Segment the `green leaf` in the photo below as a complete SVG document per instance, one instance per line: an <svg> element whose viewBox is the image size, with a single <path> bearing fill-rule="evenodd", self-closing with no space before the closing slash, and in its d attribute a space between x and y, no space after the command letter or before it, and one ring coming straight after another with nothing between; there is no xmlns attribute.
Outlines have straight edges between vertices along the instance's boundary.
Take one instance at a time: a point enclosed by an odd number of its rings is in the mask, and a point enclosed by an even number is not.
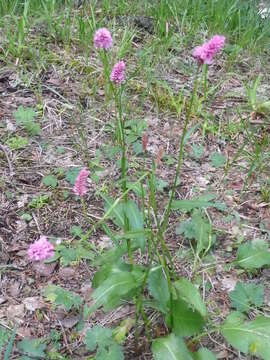
<svg viewBox="0 0 270 360"><path fill-rule="evenodd" d="M152 344L152 351L154 358L154 360L192 360L192 358L186 347L184 342L183 339L176 336L173 333L169 335L169 336L161 338L155 339Z"/></svg>
<svg viewBox="0 0 270 360"><path fill-rule="evenodd" d="M24 213L20 216L21 218L21 219L27 222L30 222L32 220L32 216L28 213Z"/></svg>
<svg viewBox="0 0 270 360"><path fill-rule="evenodd" d="M36 112L31 108L25 108L21 105L17 110L13 112L13 114L15 118L18 125L23 125L23 126L27 132L31 135L36 135L40 134L40 129L41 131L39 124L34 121L34 120L36 116Z"/></svg>
<svg viewBox="0 0 270 360"><path fill-rule="evenodd" d="M192 146L191 144L192 152L192 156L197 160L199 160L203 154L204 150L204 147L201 145L193 144Z"/></svg>
<svg viewBox="0 0 270 360"><path fill-rule="evenodd" d="M191 282L184 278L182 278L178 280L174 283L175 290L176 288L177 297L182 299L183 300L188 304L189 304L196 310L200 313L202 317L206 317L207 313L207 310L198 290L197 289Z"/></svg>
<svg viewBox="0 0 270 360"><path fill-rule="evenodd" d="M121 202L116 205L112 210L109 217L118 227L124 229L125 221L125 214L129 222L130 236L134 231L134 238L135 240L133 244L131 243L132 249L134 250L139 247L143 252L145 245L145 241L143 219L142 214L139 209L137 205L134 201L130 200L127 203ZM115 201L103 194L101 195L105 201L105 212L109 211L112 207ZM132 235L130 238L132 239Z"/></svg>
<svg viewBox="0 0 270 360"><path fill-rule="evenodd" d="M193 224L191 220L186 220L188 221L184 221L180 222L176 229L176 234L178 235L182 235L187 239L195 239L195 233Z"/></svg>
<svg viewBox="0 0 270 360"><path fill-rule="evenodd" d="M130 291L135 289L140 286L141 278L140 282L134 272L118 271L117 273L113 273L96 289L92 295L92 299L94 300L94 304L86 310L86 316L90 315L93 312L101 306L103 306L105 311L106 311L118 305L122 298L126 296Z"/></svg>
<svg viewBox="0 0 270 360"><path fill-rule="evenodd" d="M170 297L169 289L168 288L168 284L163 272L162 267L158 266L151 269L148 276L148 289L153 298L155 299L163 313L167 314L168 310L168 305Z"/></svg>
<svg viewBox="0 0 270 360"><path fill-rule="evenodd" d="M130 230L135 231L144 231L143 218L142 214L139 209L137 205L134 201L130 200L125 204L124 202L124 206L123 208L125 212L128 219L129 223ZM145 245L145 238L143 234L139 237L136 237L136 245L137 243L139 247L143 252Z"/></svg>
<svg viewBox="0 0 270 360"><path fill-rule="evenodd" d="M18 150L22 148L25 148L28 144L28 139L24 137L20 136L15 136L10 138L6 141L6 145L12 150Z"/></svg>
<svg viewBox="0 0 270 360"><path fill-rule="evenodd" d="M43 177L42 182L45 186L50 187L50 186L54 188L56 188L58 182L56 177L52 175L48 175Z"/></svg>
<svg viewBox="0 0 270 360"><path fill-rule="evenodd" d="M168 188L168 182L162 179L155 177L154 178L154 185L157 191L162 192L163 192L165 188Z"/></svg>
<svg viewBox="0 0 270 360"><path fill-rule="evenodd" d="M0 327L0 351L1 349L5 343L7 343L8 340L10 335L10 332L5 329L2 327Z"/></svg>
<svg viewBox="0 0 270 360"><path fill-rule="evenodd" d="M135 319L129 318L127 318L121 322L119 326L114 329L113 334L114 340L119 344L120 344L125 341L126 336L130 330L135 324Z"/></svg>
<svg viewBox="0 0 270 360"><path fill-rule="evenodd" d="M239 282L237 282L237 283L234 290L229 293L229 296L231 300L231 306L242 312L249 311L251 306L259 307L263 305L264 286L262 285L250 284L246 284Z"/></svg>
<svg viewBox="0 0 270 360"><path fill-rule="evenodd" d="M172 203L172 208L173 210L190 211L197 208L200 209L202 208L215 207L219 209L224 209L224 205L219 202L212 202L211 200L215 199L217 195L211 194L206 194L197 198L188 200L174 200Z"/></svg>
<svg viewBox="0 0 270 360"><path fill-rule="evenodd" d="M13 116L15 117L17 124L24 124L29 122L33 122L36 116L36 113L33 108L26 108L22 106L18 106L20 107L15 111L13 112Z"/></svg>
<svg viewBox="0 0 270 360"><path fill-rule="evenodd" d="M56 305L62 306L68 311L72 308L74 307L78 309L81 305L82 304L82 300L80 296L72 292L55 285L49 285L43 289L43 296L45 296L47 300L51 302Z"/></svg>
<svg viewBox="0 0 270 360"><path fill-rule="evenodd" d="M270 254L268 244L264 240L260 239L256 239L246 244L241 244L238 249L237 254L237 258L236 262L238 266L247 269L255 269L260 268L266 265L270 265Z"/></svg>
<svg viewBox="0 0 270 360"><path fill-rule="evenodd" d="M55 255L57 256L53 259L49 259L49 263L50 262L54 261L60 258L60 261L62 266L66 266L71 264L74 262L78 262L83 259L92 260L94 259L95 254L92 248L90 242L89 244L85 243L84 244L80 243L76 244L72 247L68 247L63 244L58 245L55 250Z"/></svg>
<svg viewBox="0 0 270 360"><path fill-rule="evenodd" d="M200 211L194 211L193 215L192 216L192 221L194 228L195 235L195 239L197 243L197 253L200 254L202 250L209 249L211 245L212 241L211 230L211 226L209 222L204 220L204 219L201 215Z"/></svg>
<svg viewBox="0 0 270 360"><path fill-rule="evenodd" d="M109 217L117 226L123 229L124 227L124 214L123 203L118 203L112 210ZM109 211L109 209L111 209L115 201L109 197L103 194L100 196L102 196L105 202L105 212Z"/></svg>
<svg viewBox="0 0 270 360"><path fill-rule="evenodd" d="M102 254L95 260L94 265L99 265L110 264L118 261L122 255L124 255L127 251L127 247L126 242L123 242L122 244L106 251Z"/></svg>
<svg viewBox="0 0 270 360"><path fill-rule="evenodd" d="M46 355L44 351L46 349L46 345L41 343L41 340L39 339L25 339L17 343L17 347L18 351L24 353L22 354L28 355L35 358L39 359L43 359L47 356Z"/></svg>
<svg viewBox="0 0 270 360"><path fill-rule="evenodd" d="M270 101L266 101L258 103L256 107L256 111L261 114L268 115L270 112Z"/></svg>
<svg viewBox="0 0 270 360"><path fill-rule="evenodd" d="M74 227L73 225L70 229L70 233L72 236L80 238L83 232L81 227L79 226L74 225Z"/></svg>
<svg viewBox="0 0 270 360"><path fill-rule="evenodd" d="M120 272L130 271L131 270L131 266L130 265L125 263L120 260L116 261L112 261L108 260L108 261L103 263L105 264L95 273L93 278L92 281L92 287L95 288L99 287L106 279L110 276L114 274L116 275Z"/></svg>
<svg viewBox="0 0 270 360"><path fill-rule="evenodd" d="M73 168L69 168L65 173L65 180L67 181L72 185L74 185L75 180L77 176L81 169L80 167L71 167Z"/></svg>
<svg viewBox="0 0 270 360"><path fill-rule="evenodd" d="M13 346L14 344L17 331L17 330L18 329L14 328L8 340L8 343L5 351L3 360L9 360L13 350ZM1 352L1 348L0 346L0 350Z"/></svg>
<svg viewBox="0 0 270 360"><path fill-rule="evenodd" d="M173 319L173 330L176 335L181 336L191 336L195 334L200 332L205 322L204 318L203 318L199 312L191 308L185 301L179 299L174 301L173 302L173 307L172 311Z"/></svg>
<svg viewBox="0 0 270 360"><path fill-rule="evenodd" d="M212 229L210 223L204 219L204 218L201 214L200 210L195 210L192 215L191 221L181 222L176 231L177 234L184 234L185 237L189 239L194 239L197 243L197 253L200 254L204 250L209 250L209 249L213 242Z"/></svg>
<svg viewBox="0 0 270 360"><path fill-rule="evenodd" d="M141 186L141 184L136 182L127 182L127 188L132 190L138 197L141 197L143 194Z"/></svg>
<svg viewBox="0 0 270 360"><path fill-rule="evenodd" d="M114 339L112 330L108 328L104 328L100 326L94 326L94 327L86 331L86 334L84 338L84 342L88 350L91 351L97 350L95 358L97 360L122 360L124 359L122 350L120 346L116 343Z"/></svg>
<svg viewBox="0 0 270 360"><path fill-rule="evenodd" d="M197 352L192 354L194 360L216 360L216 358L214 354L212 352L205 348L200 348Z"/></svg>
<svg viewBox="0 0 270 360"><path fill-rule="evenodd" d="M94 327L86 331L86 334L84 338L84 342L86 346L86 349L90 351L94 351L98 345L99 346L104 347L113 342L113 337L112 339L113 334L112 330L110 328L106 328L99 326L94 326Z"/></svg>
<svg viewBox="0 0 270 360"><path fill-rule="evenodd" d="M270 318L262 316L257 317L255 320L251 321L245 322L245 318L243 314L239 312L232 312L227 318L221 329L222 334L230 344L240 351L246 354L251 354L262 358L265 360L270 360Z"/></svg>
<svg viewBox="0 0 270 360"><path fill-rule="evenodd" d="M115 343L116 344L112 344L109 348L102 348L96 355L95 360L123 360L124 358L121 346Z"/></svg>
<svg viewBox="0 0 270 360"><path fill-rule="evenodd" d="M133 141L132 147L135 154L138 155L142 153L143 152L142 145L140 141L135 141L134 143Z"/></svg>
<svg viewBox="0 0 270 360"><path fill-rule="evenodd" d="M25 122L24 127L28 134L32 136L39 135L41 131L40 125L38 123L34 122L28 122L30 123L26 123Z"/></svg>
<svg viewBox="0 0 270 360"><path fill-rule="evenodd" d="M222 167L225 165L226 161L226 160L225 156L218 152L216 152L212 154L210 158L212 166L217 168Z"/></svg>

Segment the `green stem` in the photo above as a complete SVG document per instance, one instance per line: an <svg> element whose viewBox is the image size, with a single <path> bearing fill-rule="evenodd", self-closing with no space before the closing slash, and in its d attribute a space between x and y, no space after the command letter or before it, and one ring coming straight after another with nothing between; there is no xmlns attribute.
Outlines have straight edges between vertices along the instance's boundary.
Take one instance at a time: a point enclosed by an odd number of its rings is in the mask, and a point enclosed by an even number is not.
<svg viewBox="0 0 270 360"><path fill-rule="evenodd" d="M117 88L114 92L116 110L118 114L118 126L120 133L120 137L121 153L122 151L121 158L121 181L122 193L125 194L124 199L126 205L128 201L128 197L126 192L127 188L126 173L127 172L126 165L126 152L125 131L125 127L122 109L122 87L120 87L118 91ZM128 258L131 265L133 262L131 244L131 240L126 238L128 254ZM129 228L129 224L128 219L126 215L126 213L124 213L124 229L125 233L128 232Z"/></svg>
<svg viewBox="0 0 270 360"><path fill-rule="evenodd" d="M197 69L194 82L192 95L187 113L186 119L185 120L183 132L180 140L178 158L177 166L172 188L170 195L168 204L165 210L161 227L161 234L162 236L167 226L173 200L174 198L178 178L183 159L184 148L185 142L185 138L187 131L187 127L191 118L192 110L193 105L197 90L198 74L200 67L198 65Z"/></svg>
<svg viewBox="0 0 270 360"><path fill-rule="evenodd" d="M208 69L208 65L206 64L204 65L203 65L202 69L203 73L202 75L204 96L203 97L203 102L206 101L207 93L207 79Z"/></svg>
<svg viewBox="0 0 270 360"><path fill-rule="evenodd" d="M110 68L106 50L102 50L98 53L100 54L100 58L102 62L103 66L104 80L104 84L105 96L106 100L109 100L110 96L110 95L113 91L113 86L110 80Z"/></svg>
<svg viewBox="0 0 270 360"><path fill-rule="evenodd" d="M167 248L163 238L162 239L161 243L162 255L162 262L161 262L163 266L167 280L169 293L170 293L170 327L173 328L173 321L174 323L173 314L173 288L171 280L171 278L167 262L166 257L167 259L167 255L166 252Z"/></svg>
<svg viewBox="0 0 270 360"><path fill-rule="evenodd" d="M171 321L170 324L173 328L173 288L171 280L170 273L166 259L168 258L172 266L172 259L163 237L165 230L167 227L169 216L171 211L172 203L175 193L179 174L183 159L185 141L185 137L187 132L187 127L189 123L191 117L194 100L196 95L198 74L200 67L198 66L195 76L192 95L186 117L183 132L180 140L177 166L172 188L167 206L164 213L163 218L161 226L158 221L158 240L155 246L155 251L152 253L156 253L157 247L160 242L161 245L162 259L158 253L158 256L160 259L164 269L168 284L170 295L170 309L171 307L170 316ZM146 272L144 281L142 289L144 288L147 278L149 274L150 264L149 267ZM156 204L152 195L151 199L153 203L154 207L153 208L155 213L155 206ZM150 265L151 263L153 259L151 258Z"/></svg>

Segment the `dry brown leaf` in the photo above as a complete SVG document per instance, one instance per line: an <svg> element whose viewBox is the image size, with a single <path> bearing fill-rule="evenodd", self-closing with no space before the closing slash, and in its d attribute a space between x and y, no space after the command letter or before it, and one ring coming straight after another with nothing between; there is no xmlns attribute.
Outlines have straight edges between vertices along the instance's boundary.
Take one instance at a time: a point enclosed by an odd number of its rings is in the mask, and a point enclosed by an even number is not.
<svg viewBox="0 0 270 360"><path fill-rule="evenodd" d="M64 280L67 280L74 277L76 273L75 269L74 269L70 267L63 267L65 268L60 268L60 269L58 273L59 277Z"/></svg>
<svg viewBox="0 0 270 360"><path fill-rule="evenodd" d="M41 263L34 263L33 265L33 269L39 274L42 276L47 277L51 275L54 271L56 266L56 263L47 264Z"/></svg>
<svg viewBox="0 0 270 360"><path fill-rule="evenodd" d="M22 324L24 322L23 317L24 319L24 315L25 309L24 304L15 305L11 304L6 310L6 315L9 320L14 322L18 324Z"/></svg>
<svg viewBox="0 0 270 360"><path fill-rule="evenodd" d="M41 298L38 296L34 297L28 297L23 300L23 304L24 304L27 311L33 312L38 309L42 308L43 304Z"/></svg>

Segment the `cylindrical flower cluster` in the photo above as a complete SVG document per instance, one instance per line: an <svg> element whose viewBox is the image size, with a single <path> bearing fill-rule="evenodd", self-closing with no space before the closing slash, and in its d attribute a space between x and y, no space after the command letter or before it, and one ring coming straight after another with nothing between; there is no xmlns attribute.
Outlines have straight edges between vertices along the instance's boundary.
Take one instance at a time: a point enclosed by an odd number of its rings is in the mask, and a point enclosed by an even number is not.
<svg viewBox="0 0 270 360"><path fill-rule="evenodd" d="M86 185L87 178L89 174L89 171L85 168L83 168L78 174L75 180L73 191L76 195L81 196L82 196L87 192Z"/></svg>
<svg viewBox="0 0 270 360"><path fill-rule="evenodd" d="M108 29L104 28L100 28L95 32L93 42L94 40L94 45L96 49L102 49L107 50L112 47L112 38L110 33Z"/></svg>
<svg viewBox="0 0 270 360"><path fill-rule="evenodd" d="M110 79L113 83L117 85L118 84L122 83L125 79L125 65L124 61L119 61L114 65L110 75Z"/></svg>
<svg viewBox="0 0 270 360"><path fill-rule="evenodd" d="M39 240L35 241L34 243L29 246L27 253L29 258L34 261L39 261L44 260L52 256L54 248L52 244L48 241L46 236L41 236Z"/></svg>
<svg viewBox="0 0 270 360"><path fill-rule="evenodd" d="M220 35L215 35L208 41L202 45L200 46L195 47L192 53L192 56L197 60L198 64L211 64L212 62L213 57L224 47L225 43L225 37Z"/></svg>

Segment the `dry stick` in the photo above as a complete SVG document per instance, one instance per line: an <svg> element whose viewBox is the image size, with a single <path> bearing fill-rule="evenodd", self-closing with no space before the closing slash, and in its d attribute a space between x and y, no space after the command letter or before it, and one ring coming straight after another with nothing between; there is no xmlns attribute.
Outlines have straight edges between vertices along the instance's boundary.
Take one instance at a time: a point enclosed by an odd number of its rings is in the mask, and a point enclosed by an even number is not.
<svg viewBox="0 0 270 360"><path fill-rule="evenodd" d="M58 322L61 328L64 342L67 349L70 355L73 355L73 353L71 349L69 344L68 343L66 334L63 326L61 322L58 319Z"/></svg>
<svg viewBox="0 0 270 360"><path fill-rule="evenodd" d="M15 173L13 170L13 168L11 162L9 158L9 156L5 147L5 146L0 143L0 147L4 154L5 154L8 164L10 173L10 177L13 177Z"/></svg>

